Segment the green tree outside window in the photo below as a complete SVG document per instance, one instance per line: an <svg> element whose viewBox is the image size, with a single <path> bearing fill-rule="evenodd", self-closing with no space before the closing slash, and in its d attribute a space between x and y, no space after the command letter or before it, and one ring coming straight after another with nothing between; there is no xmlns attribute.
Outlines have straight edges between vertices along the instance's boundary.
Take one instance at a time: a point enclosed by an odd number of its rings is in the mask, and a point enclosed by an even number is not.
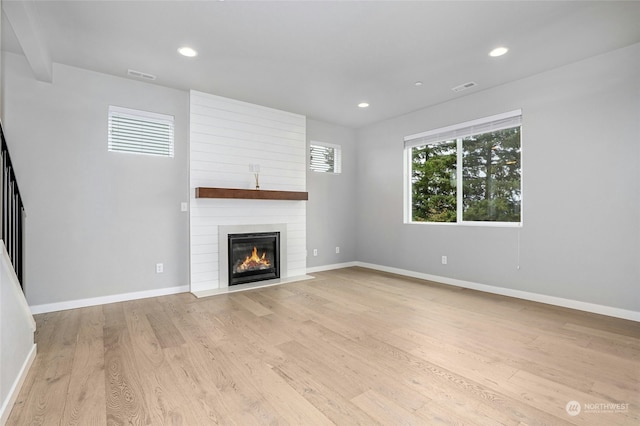
<svg viewBox="0 0 640 426"><path fill-rule="evenodd" d="M462 221L503 222L521 222L521 149L520 126L486 133L458 139L411 148L412 220L418 222L458 222L458 191L462 191ZM461 182L457 182L458 170L458 150L462 151Z"/></svg>

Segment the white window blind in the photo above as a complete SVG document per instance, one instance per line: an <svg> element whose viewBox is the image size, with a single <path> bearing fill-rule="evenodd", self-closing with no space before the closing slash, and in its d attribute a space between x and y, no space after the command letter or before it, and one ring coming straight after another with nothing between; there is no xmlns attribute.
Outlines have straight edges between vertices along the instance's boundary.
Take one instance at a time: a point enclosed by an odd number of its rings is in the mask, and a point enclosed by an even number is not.
<svg viewBox="0 0 640 426"><path fill-rule="evenodd" d="M444 141L453 140L479 134L491 132L519 126L521 125L522 112L520 109L509 112L479 119L458 124L411 135L404 138L404 144L406 148L417 147Z"/></svg>
<svg viewBox="0 0 640 426"><path fill-rule="evenodd" d="M310 142L310 169L317 172L336 173L341 173L341 146L322 142Z"/></svg>
<svg viewBox="0 0 640 426"><path fill-rule="evenodd" d="M108 151L134 153L170 157L174 156L174 116L138 110L131 109L114 106L109 106L108 136Z"/></svg>

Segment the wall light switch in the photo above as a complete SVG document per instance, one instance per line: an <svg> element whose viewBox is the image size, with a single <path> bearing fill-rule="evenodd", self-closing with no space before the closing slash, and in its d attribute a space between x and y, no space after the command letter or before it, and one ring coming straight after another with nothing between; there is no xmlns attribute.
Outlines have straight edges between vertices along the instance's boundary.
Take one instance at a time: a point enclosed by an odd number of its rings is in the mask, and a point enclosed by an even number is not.
<svg viewBox="0 0 640 426"><path fill-rule="evenodd" d="M184 202L182 202L181 205L181 211L183 212L187 212L188 210L188 203Z"/></svg>

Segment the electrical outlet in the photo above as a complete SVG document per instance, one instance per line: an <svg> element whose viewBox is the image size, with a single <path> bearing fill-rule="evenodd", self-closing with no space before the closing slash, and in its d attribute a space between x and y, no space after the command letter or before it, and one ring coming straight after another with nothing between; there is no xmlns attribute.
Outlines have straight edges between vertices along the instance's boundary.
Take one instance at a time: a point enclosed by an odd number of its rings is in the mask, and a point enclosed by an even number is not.
<svg viewBox="0 0 640 426"><path fill-rule="evenodd" d="M446 265L448 261L447 256L442 256L441 259L441 263L444 265Z"/></svg>
<svg viewBox="0 0 640 426"><path fill-rule="evenodd" d="M318 249L313 249L313 256L317 256L318 254Z"/></svg>
<svg viewBox="0 0 640 426"><path fill-rule="evenodd" d="M163 273L163 263L157 263L156 266L156 273Z"/></svg>
<svg viewBox="0 0 640 426"><path fill-rule="evenodd" d="M336 246L335 251L336 254L339 254L340 252L340 247L338 246Z"/></svg>

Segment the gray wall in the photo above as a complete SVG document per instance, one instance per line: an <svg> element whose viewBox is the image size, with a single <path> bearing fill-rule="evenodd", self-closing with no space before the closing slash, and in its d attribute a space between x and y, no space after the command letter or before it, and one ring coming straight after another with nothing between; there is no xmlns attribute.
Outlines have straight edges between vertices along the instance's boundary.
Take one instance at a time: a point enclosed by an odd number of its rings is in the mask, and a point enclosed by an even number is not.
<svg viewBox="0 0 640 426"><path fill-rule="evenodd" d="M502 287L640 311L638 284L640 280L640 130L640 87L636 77L640 68L640 44L569 66L356 130L307 119L307 139L340 144L343 148L343 173L337 176L308 172L307 243L309 268L346 262L354 260ZM180 201L188 201L188 93L55 64L53 85L36 81L22 56L5 54L3 65L4 122L27 210L27 254L26 287L29 304L34 305L188 285L188 214L179 211ZM509 110L523 108L524 225L522 229L403 224L403 136ZM107 107L111 104L176 115L176 157L172 160L106 152ZM165 274L154 274L157 261L165 264ZM449 256L449 265L440 265L441 255Z"/></svg>
<svg viewBox="0 0 640 426"><path fill-rule="evenodd" d="M24 57L6 53L4 59L4 124L27 213L25 290L29 304L34 305L188 285L188 213L180 212L180 203L188 200L188 93L145 83L55 64L53 84L36 81ZM175 159L107 152L107 117L109 104L175 115ZM159 262L164 263L164 274L156 274L154 265Z"/></svg>
<svg viewBox="0 0 640 426"><path fill-rule="evenodd" d="M180 201L188 201L188 93L66 66L54 63L54 83L50 84L36 81L23 56L5 53L5 91L3 98L7 105L5 126L27 210L25 290L30 305L38 305L188 285L189 248L188 243L188 214L179 211ZM308 268L352 261L356 258L355 196L356 163L354 130L309 119L307 123L307 139L339 144L343 150L343 174L335 175L307 172L307 185L310 197L307 207ZM174 159L107 153L107 109L110 104L169 114L176 116L176 153ZM164 263L165 273L156 275L154 265L159 262ZM318 257L312 257L313 248L318 248ZM335 246L340 246L341 254L335 254Z"/></svg>
<svg viewBox="0 0 640 426"><path fill-rule="evenodd" d="M309 200L307 204L307 267L311 268L320 266L337 264L356 260L355 246L356 234L355 225L356 219L355 212L356 154L355 131L351 129L310 119L307 119L307 141L316 141L341 145L342 151L342 174L322 173L307 171L307 189L309 193ZM313 257L313 249L318 249L318 256ZM340 254L335 253L336 246L340 247Z"/></svg>
<svg viewBox="0 0 640 426"><path fill-rule="evenodd" d="M516 82L479 92L358 130L357 243L357 260L390 267L631 310L640 311L640 84L640 43L629 47ZM413 224L403 224L403 136L511 110L523 109L523 225L522 229ZM448 265L441 265L441 255L448 255ZM520 241L520 270L518 266L518 237Z"/></svg>
<svg viewBox="0 0 640 426"><path fill-rule="evenodd" d="M4 424L10 413L19 390L14 389L20 379L26 377L27 362L30 354L35 355L34 335L35 325L9 260L5 253L4 244L0 244L0 424ZM2 97L2 84L3 78L2 63L0 54L0 118L3 118ZM0 0L0 24L2 21L2 1Z"/></svg>

